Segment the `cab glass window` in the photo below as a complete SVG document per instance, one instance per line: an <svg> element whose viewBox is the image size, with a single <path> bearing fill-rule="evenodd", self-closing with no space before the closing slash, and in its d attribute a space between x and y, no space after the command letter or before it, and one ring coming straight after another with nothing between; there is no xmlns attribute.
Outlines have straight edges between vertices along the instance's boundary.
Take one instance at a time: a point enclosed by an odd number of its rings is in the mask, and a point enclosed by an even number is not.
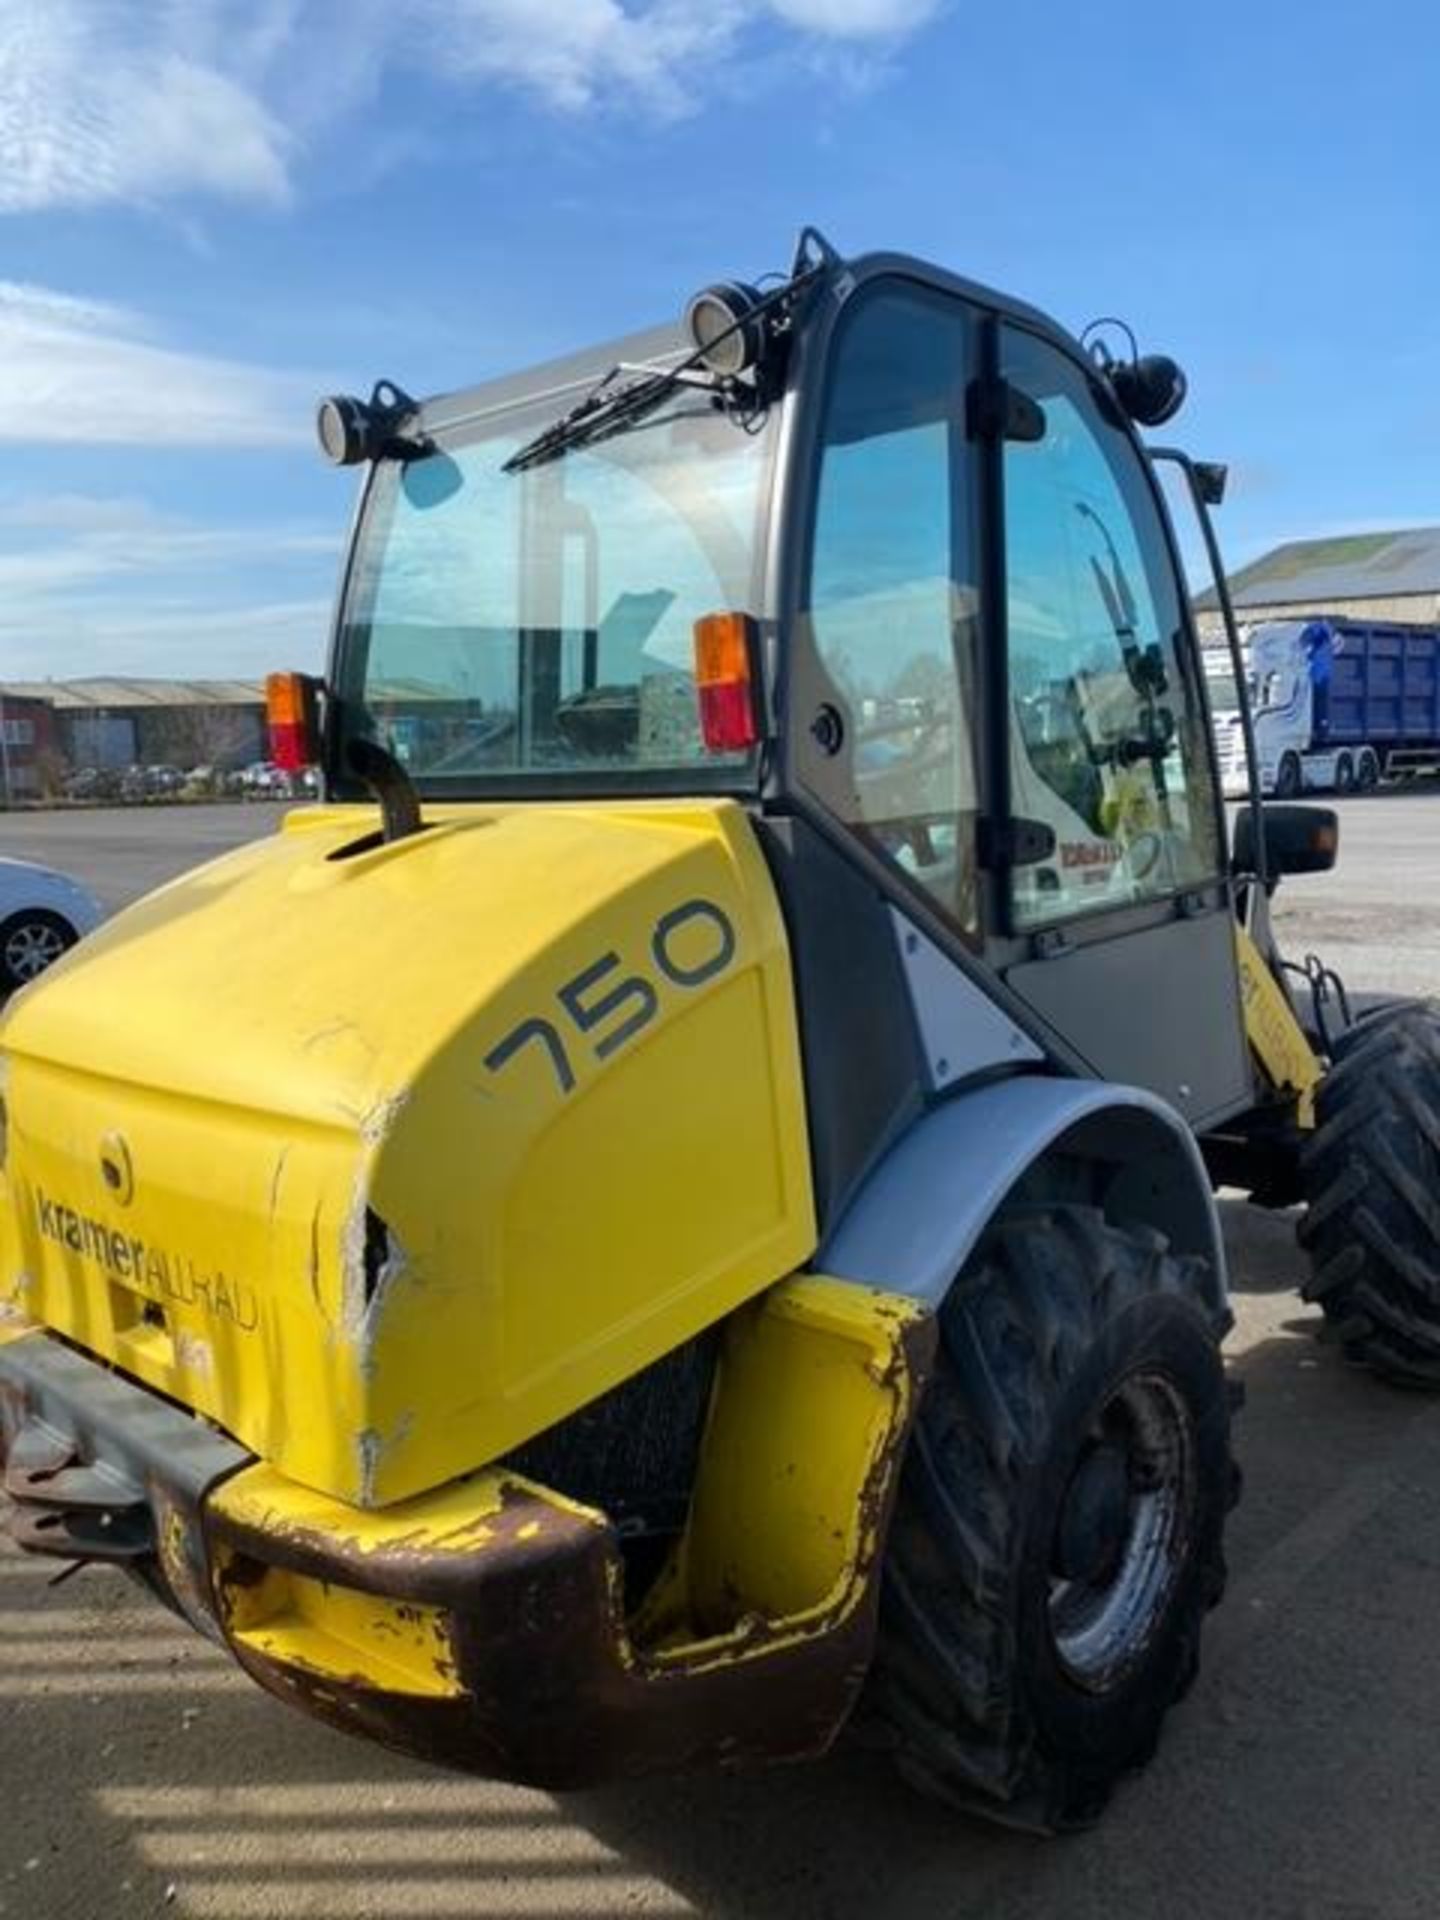
<svg viewBox="0 0 1440 1920"><path fill-rule="evenodd" d="M970 315L960 304L897 285L859 296L835 346L820 463L807 610L796 639L804 670L798 751L807 785L872 847L925 890L961 930L976 928L974 829L977 805L971 735L977 597L971 548L965 398L970 360Z"/></svg>
<svg viewBox="0 0 1440 1920"><path fill-rule="evenodd" d="M1027 333L1008 331L1004 376L1033 406L1019 408L1004 453L1012 811L1054 831L1053 856L1013 870L1012 915L1019 926L1043 924L1110 907L1160 899L1213 878L1220 871L1219 834L1204 705L1193 669L1179 589L1154 493L1139 457L1108 396L1072 360Z"/></svg>
<svg viewBox="0 0 1440 1920"><path fill-rule="evenodd" d="M380 463L362 522L340 636L342 715L346 731L380 741L403 762L423 794L456 799L505 788L579 791L608 782L659 791L749 785L753 754L710 752L702 739L693 669L695 621L716 610L758 611L760 540L769 506L771 417L738 421L699 391L687 391L626 430L516 473L505 462L565 407L553 394L437 432L434 446L415 459Z"/></svg>

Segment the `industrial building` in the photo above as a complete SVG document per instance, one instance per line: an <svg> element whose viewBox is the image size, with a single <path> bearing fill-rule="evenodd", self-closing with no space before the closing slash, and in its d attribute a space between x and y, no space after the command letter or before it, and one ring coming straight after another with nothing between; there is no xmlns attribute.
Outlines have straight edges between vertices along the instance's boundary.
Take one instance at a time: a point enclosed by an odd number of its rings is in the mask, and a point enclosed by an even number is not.
<svg viewBox="0 0 1440 1920"><path fill-rule="evenodd" d="M0 804L41 798L60 771L62 761L57 743L54 710L49 700L16 696L0 697Z"/></svg>
<svg viewBox="0 0 1440 1920"><path fill-rule="evenodd" d="M265 756L264 691L259 681L225 680L184 681L128 677L80 679L0 684L0 707L21 727L42 725L34 716L43 709L46 744L67 769L120 770L134 765L233 768ZM17 799L33 791L16 782L10 790Z"/></svg>
<svg viewBox="0 0 1440 1920"><path fill-rule="evenodd" d="M1288 542L1237 571L1228 582L1238 619L1248 624L1322 613L1361 620L1429 624L1440 622L1440 525ZM1218 608L1213 588L1196 597L1202 631L1218 625Z"/></svg>

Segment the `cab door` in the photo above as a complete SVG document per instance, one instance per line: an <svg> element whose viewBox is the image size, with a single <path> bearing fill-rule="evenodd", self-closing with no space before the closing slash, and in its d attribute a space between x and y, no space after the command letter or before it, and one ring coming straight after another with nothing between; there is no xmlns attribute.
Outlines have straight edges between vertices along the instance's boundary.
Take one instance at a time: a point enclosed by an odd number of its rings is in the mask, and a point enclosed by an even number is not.
<svg viewBox="0 0 1440 1920"><path fill-rule="evenodd" d="M1002 618L990 626L1005 655L994 696L1005 711L990 733L1005 764L999 799L1011 820L986 927L985 955L1015 993L1103 1077L1151 1088L1200 1128L1250 1103L1252 1082L1239 997L1225 841L1196 646L1153 476L1105 385L1054 343L1015 323L998 323L998 372L1005 400L991 457L998 460L1003 519Z"/></svg>

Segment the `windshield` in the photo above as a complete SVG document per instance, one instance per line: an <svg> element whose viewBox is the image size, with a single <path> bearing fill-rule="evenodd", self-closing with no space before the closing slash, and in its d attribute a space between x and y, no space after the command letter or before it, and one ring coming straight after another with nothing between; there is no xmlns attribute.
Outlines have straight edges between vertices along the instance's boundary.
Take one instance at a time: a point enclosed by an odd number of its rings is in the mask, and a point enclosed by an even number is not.
<svg viewBox="0 0 1440 1920"><path fill-rule="evenodd" d="M504 462L565 406L554 396L443 434L433 452L377 469L358 539L342 624L337 675L344 737L365 735L390 747L424 794L451 798L529 783L583 791L587 784L692 788L743 783L753 756L708 753L701 739L693 674L693 623L720 610L759 615L760 542L768 498L770 431L765 422L736 422L703 394L686 393L628 431L520 473L504 473Z"/></svg>

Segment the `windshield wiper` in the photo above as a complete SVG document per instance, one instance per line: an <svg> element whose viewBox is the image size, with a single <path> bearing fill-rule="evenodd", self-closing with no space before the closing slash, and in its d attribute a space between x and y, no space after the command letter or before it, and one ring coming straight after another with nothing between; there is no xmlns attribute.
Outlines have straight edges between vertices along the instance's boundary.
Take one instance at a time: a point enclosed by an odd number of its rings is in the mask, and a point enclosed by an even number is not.
<svg viewBox="0 0 1440 1920"><path fill-rule="evenodd" d="M814 230L806 227L800 237L795 263L787 280L758 299L727 327L669 368L619 363L602 376L577 405L516 451L502 466L506 473L520 472L633 425L652 414L678 388L696 389L710 396L716 405L732 409L743 424L760 416L769 402L771 382L763 363L740 374L722 374L705 367L706 356L728 335L766 315L773 315L771 326L777 334L788 331L795 302L839 258Z"/></svg>
<svg viewBox="0 0 1440 1920"><path fill-rule="evenodd" d="M566 452L621 431L651 414L673 392L681 386L698 388L719 398L723 390L720 381L694 365L694 356L667 370L621 363L610 369L577 405L518 449L503 465L504 473L520 472L553 459ZM628 383L617 387L612 383L628 375Z"/></svg>

